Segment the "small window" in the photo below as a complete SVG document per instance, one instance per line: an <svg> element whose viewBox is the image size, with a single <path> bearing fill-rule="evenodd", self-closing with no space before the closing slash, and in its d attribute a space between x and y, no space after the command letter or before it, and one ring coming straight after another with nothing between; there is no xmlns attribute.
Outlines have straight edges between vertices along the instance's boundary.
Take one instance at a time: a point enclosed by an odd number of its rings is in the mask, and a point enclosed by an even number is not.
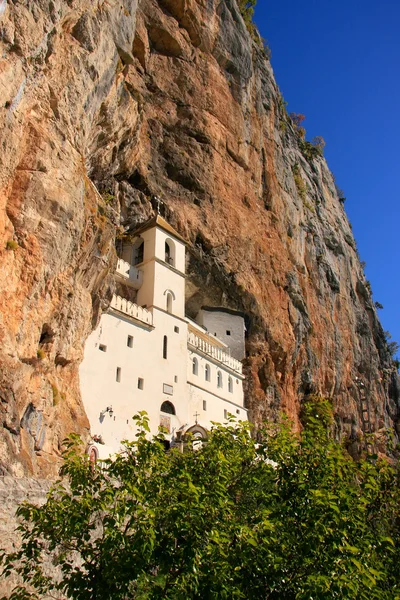
<svg viewBox="0 0 400 600"><path fill-rule="evenodd" d="M179 327L178 326L174 326L174 331L175 333L179 333Z"/></svg>
<svg viewBox="0 0 400 600"><path fill-rule="evenodd" d="M218 371L217 376L217 386L218 388L222 388L223 387L222 374L220 371Z"/></svg>
<svg viewBox="0 0 400 600"><path fill-rule="evenodd" d="M168 401L164 401L161 406L160 411L169 414L174 415L176 414L174 405L170 402Z"/></svg>
<svg viewBox="0 0 400 600"><path fill-rule="evenodd" d="M127 346L130 348L134 347L133 346L133 336L129 335L128 334L127 341Z"/></svg>
<svg viewBox="0 0 400 600"><path fill-rule="evenodd" d="M168 341L167 336L164 336L163 339L163 358L166 359L167 359L168 347Z"/></svg>
<svg viewBox="0 0 400 600"><path fill-rule="evenodd" d="M118 367L116 369L116 381L119 382L121 381L121 369L122 368Z"/></svg>
<svg viewBox="0 0 400 600"><path fill-rule="evenodd" d="M103 352L106 352L107 350L107 346L103 344L99 344L99 350Z"/></svg>
<svg viewBox="0 0 400 600"><path fill-rule="evenodd" d="M226 330L226 335L229 336L231 335L231 331L230 330Z"/></svg>
<svg viewBox="0 0 400 600"><path fill-rule="evenodd" d="M174 378L174 382L177 383L178 381L178 376L175 375Z"/></svg>
<svg viewBox="0 0 400 600"><path fill-rule="evenodd" d="M198 362L197 358L193 358L192 363L192 372L194 375L198 375Z"/></svg>
<svg viewBox="0 0 400 600"><path fill-rule="evenodd" d="M137 385L138 389L143 390L144 388L144 379L142 378L138 378L138 383Z"/></svg>
<svg viewBox="0 0 400 600"><path fill-rule="evenodd" d="M228 380L228 391L231 393L233 393L233 382L232 377L229 377Z"/></svg>
<svg viewBox="0 0 400 600"><path fill-rule="evenodd" d="M224 419L227 419L228 417L228 413L227 409L224 409Z"/></svg>
<svg viewBox="0 0 400 600"><path fill-rule="evenodd" d="M203 400L203 411L206 411L207 409L207 404L206 400Z"/></svg>
<svg viewBox="0 0 400 600"><path fill-rule="evenodd" d="M236 414L240 415L240 410L238 409L236 409Z"/></svg>
<svg viewBox="0 0 400 600"><path fill-rule="evenodd" d="M166 308L167 312L171 314L172 312L172 308L173 298L171 293L167 293L166 300Z"/></svg>
<svg viewBox="0 0 400 600"><path fill-rule="evenodd" d="M205 380L209 382L211 379L211 372L210 365L206 364L205 367Z"/></svg>

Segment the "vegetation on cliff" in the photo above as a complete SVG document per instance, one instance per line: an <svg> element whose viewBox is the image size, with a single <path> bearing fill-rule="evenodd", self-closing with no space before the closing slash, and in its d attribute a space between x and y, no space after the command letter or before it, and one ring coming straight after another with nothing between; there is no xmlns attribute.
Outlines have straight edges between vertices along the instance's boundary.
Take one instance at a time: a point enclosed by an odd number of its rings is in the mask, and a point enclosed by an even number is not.
<svg viewBox="0 0 400 600"><path fill-rule="evenodd" d="M77 452L76 440L71 441L66 452L63 473L69 482L59 481L42 508L26 503L19 508L23 541L21 550L2 557L5 575L15 569L37 592L29 595L22 587L15 590L12 599L39 598L49 593L62 593L73 599L178 598L258 599L361 598L400 599L398 572L400 548L399 472L385 461L375 457L355 463L331 436L331 410L327 401L317 400L307 404L303 412L304 431L301 438L293 434L287 422L264 430L256 441L249 436L248 424L232 422L228 427L216 426L210 434L208 444L199 451L165 452L162 436L146 440L147 421L143 413L139 419L142 429L134 443L126 443L124 452L103 468L95 468ZM52 556L53 564L49 567L48 555Z"/></svg>

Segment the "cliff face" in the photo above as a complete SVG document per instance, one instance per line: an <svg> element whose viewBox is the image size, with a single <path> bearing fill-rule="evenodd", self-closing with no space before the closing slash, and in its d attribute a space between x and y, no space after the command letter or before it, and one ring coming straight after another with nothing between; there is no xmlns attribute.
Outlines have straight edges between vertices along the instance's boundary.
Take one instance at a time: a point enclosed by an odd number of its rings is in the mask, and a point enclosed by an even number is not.
<svg viewBox="0 0 400 600"><path fill-rule="evenodd" d="M58 467L61 440L71 429L87 436L88 423L80 400L78 370L86 338L111 296L115 263L114 239L150 216L152 195L162 197L166 217L190 243L188 269L188 311L193 316L202 304L223 305L246 312L248 328L246 369L248 376L247 401L256 424L285 410L299 426L300 401L309 392L333 397L338 435L356 436L362 427L360 394L354 380L358 376L366 385L373 431L397 424L399 405L397 377L359 260L351 229L335 190L331 174L322 156L308 157L287 115L269 63L262 50L250 38L234 0L139 0L45 0L0 1L1 37L0 106L2 162L0 177L1 292L0 297L1 418L0 455L3 471L52 475Z"/></svg>

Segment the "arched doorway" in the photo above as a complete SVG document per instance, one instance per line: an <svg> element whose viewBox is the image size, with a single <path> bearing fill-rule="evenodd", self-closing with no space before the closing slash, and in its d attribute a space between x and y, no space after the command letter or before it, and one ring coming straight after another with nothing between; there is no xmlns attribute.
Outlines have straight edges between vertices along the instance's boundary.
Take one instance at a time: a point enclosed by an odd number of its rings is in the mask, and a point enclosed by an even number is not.
<svg viewBox="0 0 400 600"><path fill-rule="evenodd" d="M165 401L161 404L160 411L160 427L163 433L169 435L172 433L172 421L176 413L175 406L169 401Z"/></svg>

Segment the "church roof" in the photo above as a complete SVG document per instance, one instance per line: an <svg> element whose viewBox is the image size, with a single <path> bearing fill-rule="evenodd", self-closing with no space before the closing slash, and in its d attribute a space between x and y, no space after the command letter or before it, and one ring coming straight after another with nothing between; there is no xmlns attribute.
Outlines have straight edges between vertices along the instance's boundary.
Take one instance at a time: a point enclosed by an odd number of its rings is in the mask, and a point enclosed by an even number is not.
<svg viewBox="0 0 400 600"><path fill-rule="evenodd" d="M137 235L154 227L158 227L162 229L184 243L186 243L185 239L181 235L162 217L158 214L157 214L133 232Z"/></svg>
<svg viewBox="0 0 400 600"><path fill-rule="evenodd" d="M243 318L247 317L246 316L244 312L224 307L208 306L203 306L205 305L201 306L201 310L209 312L222 312L230 314L235 316L239 316Z"/></svg>

